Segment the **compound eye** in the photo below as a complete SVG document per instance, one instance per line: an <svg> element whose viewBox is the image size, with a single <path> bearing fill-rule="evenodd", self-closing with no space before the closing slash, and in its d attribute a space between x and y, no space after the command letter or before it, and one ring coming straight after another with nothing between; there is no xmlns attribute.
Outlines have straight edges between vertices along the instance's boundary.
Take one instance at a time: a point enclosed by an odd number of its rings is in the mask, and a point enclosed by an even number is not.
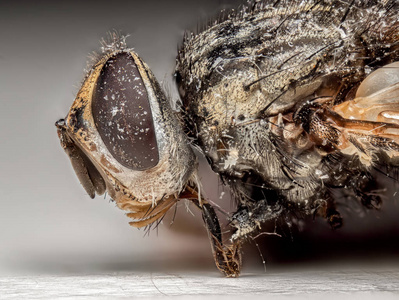
<svg viewBox="0 0 399 300"><path fill-rule="evenodd" d="M122 165L133 170L145 170L156 166L159 160L159 156L153 118L147 90L139 70L131 54L127 52L120 52L110 57L104 65L98 78L93 92L92 105L92 112L95 125L105 145L114 158Z"/></svg>

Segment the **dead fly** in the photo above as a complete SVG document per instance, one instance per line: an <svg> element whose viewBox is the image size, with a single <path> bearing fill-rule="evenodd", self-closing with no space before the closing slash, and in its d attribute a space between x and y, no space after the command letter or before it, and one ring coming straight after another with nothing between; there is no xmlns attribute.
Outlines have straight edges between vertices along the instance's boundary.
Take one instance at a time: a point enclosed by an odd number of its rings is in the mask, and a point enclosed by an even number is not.
<svg viewBox="0 0 399 300"><path fill-rule="evenodd" d="M333 228L341 227L342 219L336 208L332 194L335 189L344 189L368 208L379 207L381 199L374 191L375 181L371 171L379 166L396 167L399 163L399 62L399 5L397 1L371 1L366 0L328 1L256 1L213 22L203 32L187 35L178 54L175 75L181 99L181 109L179 118L173 111L149 68L132 50L127 48L123 37L114 37L113 41L104 44L103 52L89 72L66 118L56 123L60 139L83 186L91 197L107 191L121 209L127 210L133 226L142 227L159 220L179 199L190 199L200 208L209 234L217 267L228 277L238 276L241 268L241 245L259 232L263 223L275 220L292 212L324 216ZM193 144L202 151L223 182L230 186L237 210L228 217L232 233L226 245L221 233L218 217L210 204L200 196L196 159L189 144Z"/></svg>

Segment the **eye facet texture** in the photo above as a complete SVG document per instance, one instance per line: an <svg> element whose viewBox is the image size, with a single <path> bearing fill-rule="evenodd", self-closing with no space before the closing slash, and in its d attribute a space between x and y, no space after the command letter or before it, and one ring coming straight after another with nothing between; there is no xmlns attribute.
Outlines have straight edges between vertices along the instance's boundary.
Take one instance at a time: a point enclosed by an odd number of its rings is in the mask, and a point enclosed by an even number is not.
<svg viewBox="0 0 399 300"><path fill-rule="evenodd" d="M110 57L104 66L98 78L93 92L92 105L92 111L95 125L101 137L112 156L121 164L126 167L133 170L145 170L156 166L159 160L159 156L152 114L147 92L139 70L132 57L129 53L123 52Z"/></svg>

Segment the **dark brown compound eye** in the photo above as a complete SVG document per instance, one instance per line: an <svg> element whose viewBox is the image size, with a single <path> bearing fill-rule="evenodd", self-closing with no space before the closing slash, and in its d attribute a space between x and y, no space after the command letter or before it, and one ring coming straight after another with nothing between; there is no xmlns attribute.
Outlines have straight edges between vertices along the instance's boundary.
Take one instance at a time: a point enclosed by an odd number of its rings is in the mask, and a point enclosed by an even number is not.
<svg viewBox="0 0 399 300"><path fill-rule="evenodd" d="M148 96L143 80L131 54L126 52L121 52L110 57L104 66L97 80L93 94L92 103L92 112L95 124L99 133L107 148L114 158L121 164L129 169L138 170L145 170L156 166L159 160L159 156L152 114Z"/></svg>

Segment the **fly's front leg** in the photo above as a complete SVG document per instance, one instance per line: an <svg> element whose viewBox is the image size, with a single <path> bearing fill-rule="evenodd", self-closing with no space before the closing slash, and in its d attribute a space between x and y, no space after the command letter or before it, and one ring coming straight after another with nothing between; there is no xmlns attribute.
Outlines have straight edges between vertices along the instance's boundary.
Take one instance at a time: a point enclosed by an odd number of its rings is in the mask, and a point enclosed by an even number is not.
<svg viewBox="0 0 399 300"><path fill-rule="evenodd" d="M223 244L221 229L217 215L214 209L210 203L203 199L199 199L198 194L194 189L186 188L186 191L181 195L181 198L185 198L190 200L201 210L203 219L208 233L216 266L226 277L238 277L240 273L242 264L241 253L241 241L238 240L227 246Z"/></svg>
<svg viewBox="0 0 399 300"><path fill-rule="evenodd" d="M208 232L216 265L223 274L228 277L238 277L241 269L242 260L241 259L241 241L236 241L232 244L228 246L223 244L221 230L217 215L214 209L208 202L202 201L202 203L194 203L202 210L202 216Z"/></svg>

